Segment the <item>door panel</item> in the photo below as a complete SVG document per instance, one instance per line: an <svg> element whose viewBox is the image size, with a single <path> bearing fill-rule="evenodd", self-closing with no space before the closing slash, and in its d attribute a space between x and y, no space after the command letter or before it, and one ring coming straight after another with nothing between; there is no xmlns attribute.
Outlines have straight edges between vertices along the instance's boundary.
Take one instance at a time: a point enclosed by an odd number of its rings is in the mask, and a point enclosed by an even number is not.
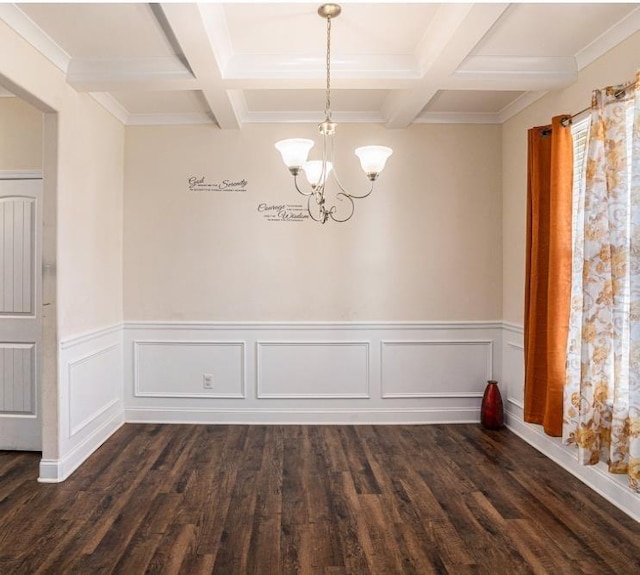
<svg viewBox="0 0 640 575"><path fill-rule="evenodd" d="M0 449L41 450L41 411L39 403L39 375L41 336L41 222L42 180L0 180Z"/></svg>
<svg viewBox="0 0 640 575"><path fill-rule="evenodd" d="M3 243L0 255L0 314L31 314L33 310L34 289L32 273L34 266L35 227L34 222L36 203L35 198L25 197L0 197L0 233Z"/></svg>

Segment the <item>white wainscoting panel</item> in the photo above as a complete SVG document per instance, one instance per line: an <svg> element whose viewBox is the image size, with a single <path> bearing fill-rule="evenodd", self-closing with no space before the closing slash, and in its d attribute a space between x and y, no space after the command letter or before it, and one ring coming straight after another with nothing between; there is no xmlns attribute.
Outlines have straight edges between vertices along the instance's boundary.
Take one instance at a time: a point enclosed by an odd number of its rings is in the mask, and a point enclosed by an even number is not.
<svg viewBox="0 0 640 575"><path fill-rule="evenodd" d="M286 342L272 342L258 341L257 346L257 398L308 399L330 398L337 399L369 398L369 342L314 342L308 341Z"/></svg>
<svg viewBox="0 0 640 575"><path fill-rule="evenodd" d="M391 341L382 341L382 398L482 397L486 382L493 377L493 340L459 340Z"/></svg>
<svg viewBox="0 0 640 575"><path fill-rule="evenodd" d="M136 397L181 398L245 398L245 342L228 341L134 341L134 392ZM205 374L212 377L211 389L204 389L204 380Z"/></svg>
<svg viewBox="0 0 640 575"><path fill-rule="evenodd" d="M0 413L36 415L35 347L35 343L0 343Z"/></svg>
<svg viewBox="0 0 640 575"><path fill-rule="evenodd" d="M481 396L487 380L497 375L491 371L500 363L502 324L497 322L290 323L128 322L124 329L124 402L127 421L190 423L414 423L479 421ZM203 390L204 373L212 373L221 387ZM403 356L413 365L408 373Z"/></svg>
<svg viewBox="0 0 640 575"><path fill-rule="evenodd" d="M522 417L524 401L524 337L522 327L510 324L505 324L502 342L503 349L502 358L502 364L503 390L506 394L505 401L510 404L510 411L516 411Z"/></svg>
<svg viewBox="0 0 640 575"><path fill-rule="evenodd" d="M122 381L121 366L121 347L117 342L97 349L89 354L68 363L69 405L69 436L73 437L94 421L105 411L119 401L120 397L118 386Z"/></svg>
<svg viewBox="0 0 640 575"><path fill-rule="evenodd" d="M60 342L59 347L59 370L60 456L56 460L41 460L39 482L59 482L64 480L81 464L112 434L124 423L123 388L123 368L122 323Z"/></svg>

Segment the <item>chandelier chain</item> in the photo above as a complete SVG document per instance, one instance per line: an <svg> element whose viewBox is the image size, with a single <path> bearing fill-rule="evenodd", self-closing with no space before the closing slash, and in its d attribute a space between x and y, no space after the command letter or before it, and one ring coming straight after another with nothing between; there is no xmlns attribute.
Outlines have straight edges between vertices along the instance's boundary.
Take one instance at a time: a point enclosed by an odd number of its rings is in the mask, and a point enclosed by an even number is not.
<svg viewBox="0 0 640 575"><path fill-rule="evenodd" d="M331 55L331 17L327 17L327 38L326 61L326 94L325 117L327 120L331 120L331 92L330 77Z"/></svg>

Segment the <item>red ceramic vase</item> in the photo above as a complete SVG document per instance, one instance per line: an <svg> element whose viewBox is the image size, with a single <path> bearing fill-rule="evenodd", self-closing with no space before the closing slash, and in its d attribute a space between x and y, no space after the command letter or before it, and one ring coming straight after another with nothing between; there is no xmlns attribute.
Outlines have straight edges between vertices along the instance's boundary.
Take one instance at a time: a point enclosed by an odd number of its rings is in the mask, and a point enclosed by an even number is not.
<svg viewBox="0 0 640 575"><path fill-rule="evenodd" d="M481 407L481 424L488 429L500 429L504 424L503 401L499 389L497 381L489 380L483 396Z"/></svg>

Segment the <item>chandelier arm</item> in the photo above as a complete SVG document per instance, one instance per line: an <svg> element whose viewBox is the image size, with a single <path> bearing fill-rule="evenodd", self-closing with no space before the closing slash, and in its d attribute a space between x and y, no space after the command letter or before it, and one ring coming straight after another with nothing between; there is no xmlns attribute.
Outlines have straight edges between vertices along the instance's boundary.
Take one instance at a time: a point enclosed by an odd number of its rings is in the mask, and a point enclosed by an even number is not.
<svg viewBox="0 0 640 575"><path fill-rule="evenodd" d="M372 192L374 188L374 184L372 181L369 191L362 195L357 195L346 192L343 191L342 193L347 196L351 199L363 199L369 196Z"/></svg>
<svg viewBox="0 0 640 575"><path fill-rule="evenodd" d="M363 199L369 196L372 192L374 188L374 181L371 181L371 186L368 192L362 195L356 195L351 193L347 191L340 181L336 171L334 168L332 175L340 190L341 190L341 194L353 199Z"/></svg>
<svg viewBox="0 0 640 575"><path fill-rule="evenodd" d="M315 217L311 208L311 204L312 198L315 198L315 194L310 194L308 198L307 205L307 210L311 219L316 222L324 223L322 219L322 212L320 209L320 217L317 218ZM316 200L316 205L320 205L317 200L317 197Z"/></svg>
<svg viewBox="0 0 640 575"><path fill-rule="evenodd" d="M339 223L343 223L349 220L353 216L355 209L355 203L350 195L342 192L339 192L335 197L343 196L349 200L351 204L351 210L349 214L346 218L339 218L334 215L337 209L335 205L330 209L328 213L332 220Z"/></svg>
<svg viewBox="0 0 640 575"><path fill-rule="evenodd" d="M314 190L309 191L311 192L306 192L302 191L298 185L297 176L298 175L294 175L294 184L295 188L301 195L309 197L314 196L315 192Z"/></svg>

